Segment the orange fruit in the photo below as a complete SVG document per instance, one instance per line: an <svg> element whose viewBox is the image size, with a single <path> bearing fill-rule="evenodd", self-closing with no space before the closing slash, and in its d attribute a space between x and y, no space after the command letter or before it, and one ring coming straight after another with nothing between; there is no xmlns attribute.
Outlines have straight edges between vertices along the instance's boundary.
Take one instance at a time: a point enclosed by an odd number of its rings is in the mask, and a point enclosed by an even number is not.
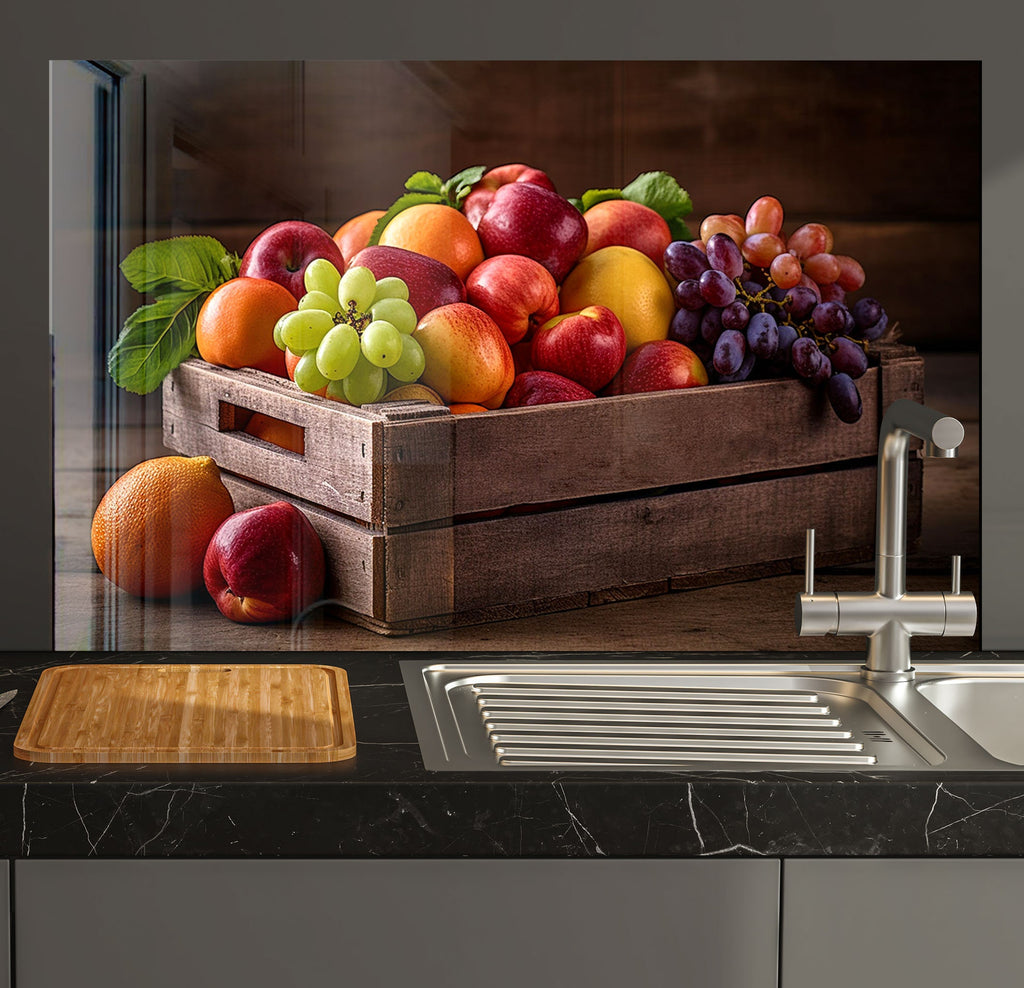
<svg viewBox="0 0 1024 988"><path fill-rule="evenodd" d="M167 456L144 460L119 477L105 493L94 514L90 533L94 556L102 574L120 588L138 597L166 598L184 594L203 586L203 561L208 544L220 524L235 511L233 502L214 460L207 456Z"/></svg>
<svg viewBox="0 0 1024 988"><path fill-rule="evenodd" d="M474 403L453 403L448 406L452 414L466 414L486 411L489 410L482 405Z"/></svg>
<svg viewBox="0 0 1024 988"><path fill-rule="evenodd" d="M297 301L288 290L275 282L259 278L237 277L220 285L211 292L201 307L196 324L196 344L202 358L212 364L233 368L248 367L259 369L282 377L286 376L284 353L276 345L273 338L274 325L282 315L297 308Z"/></svg>
<svg viewBox="0 0 1024 988"><path fill-rule="evenodd" d="M304 429L300 426L277 419L259 412L254 412L245 426L243 431L248 434L280 447L299 454L304 454Z"/></svg>
<svg viewBox="0 0 1024 988"><path fill-rule="evenodd" d="M333 239L341 251L346 267L357 252L367 246L371 234L379 218L384 215L385 210L370 210L353 217L341 225L333 235Z"/></svg>
<svg viewBox="0 0 1024 988"><path fill-rule="evenodd" d="M672 291L664 271L639 250L627 246L611 245L600 249L582 259L564 280L560 292L561 313L580 311L590 305L602 305L612 310L621 322L627 338L627 354L644 342L666 339L675 308Z"/></svg>
<svg viewBox="0 0 1024 988"><path fill-rule="evenodd" d="M422 203L405 209L392 218L379 238L379 245L404 248L447 264L464 282L470 273L484 258L483 249L476 231L462 212L447 205L432 203Z"/></svg>

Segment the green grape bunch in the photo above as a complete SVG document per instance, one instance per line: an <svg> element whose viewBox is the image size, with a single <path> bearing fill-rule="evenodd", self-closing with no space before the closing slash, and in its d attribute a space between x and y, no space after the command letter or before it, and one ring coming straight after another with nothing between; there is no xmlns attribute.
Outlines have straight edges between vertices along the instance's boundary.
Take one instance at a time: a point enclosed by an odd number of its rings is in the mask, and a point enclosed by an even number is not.
<svg viewBox="0 0 1024 988"><path fill-rule="evenodd" d="M280 317L273 331L276 345L298 357L294 372L294 383L306 393L316 393L326 389L327 396L358 406L380 400L388 390L389 382L411 383L419 379L425 368L425 353L411 334L418 324L405 281L394 276L377 280L371 269L360 266L349 267L343 274L328 260L320 258L310 262L304 273L305 292L296 309Z"/></svg>

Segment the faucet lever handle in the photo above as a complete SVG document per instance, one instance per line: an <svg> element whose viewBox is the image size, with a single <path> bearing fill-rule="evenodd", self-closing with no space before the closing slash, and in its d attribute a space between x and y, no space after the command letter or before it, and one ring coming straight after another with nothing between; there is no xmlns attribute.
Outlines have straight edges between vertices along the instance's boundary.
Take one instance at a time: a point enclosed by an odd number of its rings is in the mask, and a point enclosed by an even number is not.
<svg viewBox="0 0 1024 988"><path fill-rule="evenodd" d="M805 593L812 596L814 592L814 564L815 542L815 528L807 528L806 533L805 562Z"/></svg>
<svg viewBox="0 0 1024 988"><path fill-rule="evenodd" d="M961 555L952 555L952 595L958 595L961 593Z"/></svg>

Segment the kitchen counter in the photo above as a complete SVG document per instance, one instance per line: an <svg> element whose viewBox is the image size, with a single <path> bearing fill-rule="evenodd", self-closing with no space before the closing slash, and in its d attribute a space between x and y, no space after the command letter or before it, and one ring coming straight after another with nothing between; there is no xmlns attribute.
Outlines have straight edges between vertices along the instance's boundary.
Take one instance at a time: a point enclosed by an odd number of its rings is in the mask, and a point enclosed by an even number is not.
<svg viewBox="0 0 1024 988"><path fill-rule="evenodd" d="M967 857L1024 855L1024 770L998 776L931 771L882 777L848 771L840 774L718 771L619 773L435 773L424 770L398 664L401 658L439 659L438 653L286 653L261 656L265 662L326 662L343 667L349 676L358 747L355 759L340 763L300 765L72 765L29 763L13 757L13 741L41 670L70 662L208 662L214 654L127 653L27 653L8 655L0 676L0 691L17 688L18 696L0 711L0 845L6 858L393 857L585 858L600 857L773 857L872 856ZM921 653L914 660L1020 661L1020 653ZM859 652L794 655L806 661L859 661ZM216 653L216 661L253 661L251 654ZM779 653L750 654L728 658L779 660ZM688 658L672 653L645 653L645 660ZM480 654L458 653L444 659L479 659ZM625 657L602 652L601 660ZM566 658L598 657L576 652Z"/></svg>

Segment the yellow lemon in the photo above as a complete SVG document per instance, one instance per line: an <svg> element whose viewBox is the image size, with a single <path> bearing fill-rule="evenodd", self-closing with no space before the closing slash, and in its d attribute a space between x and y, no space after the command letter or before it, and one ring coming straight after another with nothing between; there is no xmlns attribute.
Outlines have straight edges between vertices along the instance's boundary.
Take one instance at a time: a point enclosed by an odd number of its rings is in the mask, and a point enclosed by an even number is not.
<svg viewBox="0 0 1024 988"><path fill-rule="evenodd" d="M666 339L675 308L672 292L665 274L648 256L631 247L614 245L599 249L581 260L563 282L560 293L560 311L564 313L578 311L590 305L603 305L614 312L624 328L628 354L645 342Z"/></svg>

